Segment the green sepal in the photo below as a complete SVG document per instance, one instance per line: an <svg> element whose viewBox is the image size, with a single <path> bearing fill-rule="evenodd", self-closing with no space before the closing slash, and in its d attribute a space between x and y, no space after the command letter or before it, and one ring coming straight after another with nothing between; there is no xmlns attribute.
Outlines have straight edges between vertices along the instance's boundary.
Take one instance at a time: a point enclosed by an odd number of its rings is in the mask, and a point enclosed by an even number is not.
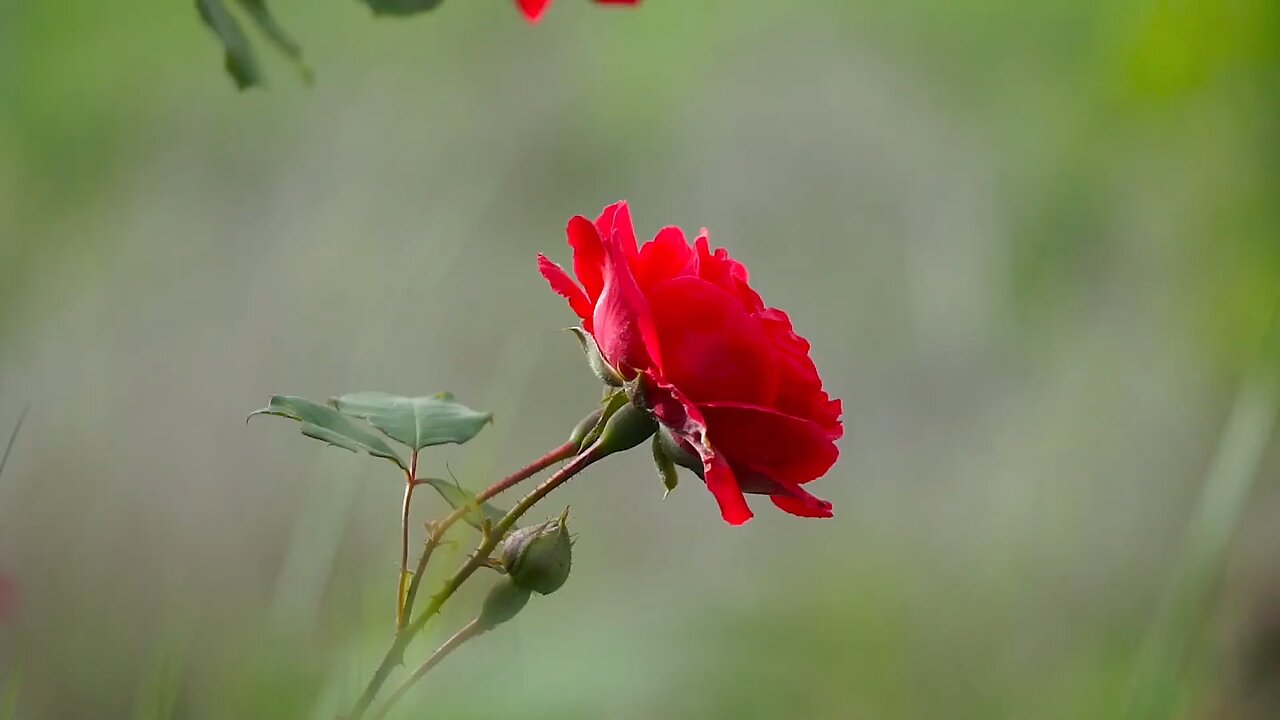
<svg viewBox="0 0 1280 720"><path fill-rule="evenodd" d="M571 327L566 330L572 333L578 340L586 357L589 367L601 382L610 387L623 387L624 379L618 371L609 365L603 356L593 336L581 327Z"/></svg>
<svg viewBox="0 0 1280 720"><path fill-rule="evenodd" d="M677 487L679 478L676 464L667 454L662 447L660 433L655 433L651 445L654 463L665 488L664 498L668 495Z"/></svg>

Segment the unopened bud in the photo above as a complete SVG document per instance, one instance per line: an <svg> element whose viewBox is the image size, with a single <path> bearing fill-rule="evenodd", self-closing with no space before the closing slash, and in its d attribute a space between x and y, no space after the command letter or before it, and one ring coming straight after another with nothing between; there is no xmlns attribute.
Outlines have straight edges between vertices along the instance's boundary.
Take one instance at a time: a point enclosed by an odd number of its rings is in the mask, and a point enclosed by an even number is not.
<svg viewBox="0 0 1280 720"><path fill-rule="evenodd" d="M600 407L582 419L574 429L569 439L578 449L582 449L586 444L593 440L595 432L605 411L605 407Z"/></svg>
<svg viewBox="0 0 1280 720"><path fill-rule="evenodd" d="M501 564L517 587L543 594L549 594L559 589L567 579L571 568L572 554L572 544L567 527L567 508L560 518L513 531L503 542L501 553Z"/></svg>
<svg viewBox="0 0 1280 720"><path fill-rule="evenodd" d="M483 630L489 630L514 618L527 603L531 595L529 590L516 585L511 578L504 578L491 589L485 599L477 622Z"/></svg>
<svg viewBox="0 0 1280 720"><path fill-rule="evenodd" d="M631 449L653 436L659 425L650 414L627 402L619 408L607 420L596 445L600 457L606 455Z"/></svg>

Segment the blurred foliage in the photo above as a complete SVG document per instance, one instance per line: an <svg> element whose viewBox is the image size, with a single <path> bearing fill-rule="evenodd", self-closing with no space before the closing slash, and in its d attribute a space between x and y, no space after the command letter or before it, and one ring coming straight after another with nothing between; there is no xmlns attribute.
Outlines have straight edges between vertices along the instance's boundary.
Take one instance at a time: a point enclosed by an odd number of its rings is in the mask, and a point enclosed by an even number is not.
<svg viewBox="0 0 1280 720"><path fill-rule="evenodd" d="M359 689L389 632L399 489L344 453L302 451L292 434L244 430L243 411L281 387L320 397L347 387L454 388L497 419L464 450L432 448L427 471L475 488L559 441L596 398L596 382L554 332L571 320L536 276L535 253L562 250L564 219L627 196L643 235L667 224L702 227L750 266L767 300L790 311L849 416L841 463L819 492L836 503L836 520L811 524L763 514L740 531L721 527L704 492L653 493L649 458L639 449L563 490L578 519L575 582L453 658L407 702L400 717L713 718L1117 717L1124 711L1139 650L1236 391L1280 298L1280 6L1270 0L775 2L646 0L636 12L612 13L569 0L532 28L503 0L445 3L428 15L383 23L359 2L271 3L316 66L315 85L279 81L266 93L238 94L210 60L224 49L185 3L0 4L0 430L33 407L0 482L0 573L17 580L21 617L0 630L0 712L16 697L16 717L334 717ZM1179 717L1276 717L1274 608L1280 504L1273 437L1226 568L1225 588L1176 701ZM435 627L439 641L478 603L477 593ZM254 57L273 78L293 62L276 52Z"/></svg>

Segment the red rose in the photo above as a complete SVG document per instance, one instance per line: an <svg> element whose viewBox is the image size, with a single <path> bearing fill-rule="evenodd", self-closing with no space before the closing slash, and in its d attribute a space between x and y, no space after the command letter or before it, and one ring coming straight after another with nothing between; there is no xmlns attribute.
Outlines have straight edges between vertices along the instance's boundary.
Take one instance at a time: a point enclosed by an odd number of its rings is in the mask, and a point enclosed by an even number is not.
<svg viewBox="0 0 1280 720"><path fill-rule="evenodd" d="M537 22L543 13L550 4L552 0L516 0L518 6L521 11L530 22ZM640 0L593 0L598 4L637 5Z"/></svg>
<svg viewBox="0 0 1280 720"><path fill-rule="evenodd" d="M622 201L606 208L594 224L580 215L569 220L567 231L577 283L559 266L539 254L539 271L558 294L564 296L598 344L602 355L626 380L639 380L644 403L685 449L701 459L704 478L726 521L737 526L753 517L742 493L766 494L785 512L806 517L831 517L832 505L807 493L801 486L824 475L839 457L835 441L842 436L841 403L828 397L809 354L810 344L796 334L786 313L766 306L748 282L747 269L721 249L711 252L705 229L691 247L678 227L663 228L652 241L638 248L627 204Z"/></svg>

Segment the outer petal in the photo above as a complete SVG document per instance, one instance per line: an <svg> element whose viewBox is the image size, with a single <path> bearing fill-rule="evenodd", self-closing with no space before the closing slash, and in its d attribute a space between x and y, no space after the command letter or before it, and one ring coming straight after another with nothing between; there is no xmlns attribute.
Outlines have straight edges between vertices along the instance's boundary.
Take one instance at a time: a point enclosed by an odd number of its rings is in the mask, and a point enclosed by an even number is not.
<svg viewBox="0 0 1280 720"><path fill-rule="evenodd" d="M581 283L590 302L594 304L601 293L604 281L603 277L605 260L605 252L601 235L591 221L581 216L571 218L566 229L568 242L574 252L573 262L575 275Z"/></svg>
<svg viewBox="0 0 1280 720"><path fill-rule="evenodd" d="M624 199L606 207L596 221L595 225L600 237L606 239L617 233L618 242L629 262L633 261L638 253L635 235L628 204Z"/></svg>
<svg viewBox="0 0 1280 720"><path fill-rule="evenodd" d="M529 22L534 23L538 21L549 5L551 0L516 0L518 6L521 11Z"/></svg>
<svg viewBox="0 0 1280 720"><path fill-rule="evenodd" d="M698 408L677 388L650 375L639 378L643 396L640 401L650 408L659 421L670 430L676 438L688 444L689 448L700 457L703 467L703 473L708 489L715 497L725 521L733 525L743 524L753 517L733 470L725 459L708 442L706 422Z"/></svg>
<svg viewBox="0 0 1280 720"><path fill-rule="evenodd" d="M724 520L731 525L740 525L749 521L753 516L731 468L720 455L716 454L704 462L704 470L707 488L716 500Z"/></svg>
<svg viewBox="0 0 1280 720"><path fill-rule="evenodd" d="M784 414L769 408L736 403L698 403L710 439L735 467L757 473L783 485L799 485L823 476L837 460L839 452L826 428L812 421Z"/></svg>
<svg viewBox="0 0 1280 720"><path fill-rule="evenodd" d="M636 282L624 249L626 233L615 223L609 236L604 238L604 276L603 287L594 307L592 332L605 359L626 377L634 377L636 372L660 367L656 361L660 357L658 339L648 301ZM630 243L634 246L633 234Z"/></svg>
<svg viewBox="0 0 1280 720"><path fill-rule="evenodd" d="M662 281L696 273L697 257L678 227L666 227L659 231L654 240L641 246L633 267L638 283L642 289L646 289Z"/></svg>
<svg viewBox="0 0 1280 720"><path fill-rule="evenodd" d="M810 356L810 344L795 333L789 318L782 310L767 308L757 315L766 332L770 337L777 352L780 390L773 406L785 413L812 420L827 428L832 439L838 439L844 433L840 420L842 409L840 401L831 399L823 389L823 385L817 369Z"/></svg>
<svg viewBox="0 0 1280 720"><path fill-rule="evenodd" d="M590 332L592 328L591 324L593 311L591 303L584 292L565 271L562 267L539 254L538 259L539 271L555 292L567 299L571 308L579 317L583 321L585 329Z"/></svg>
<svg viewBox="0 0 1280 720"><path fill-rule="evenodd" d="M772 502L778 507L791 514L806 517L825 518L833 516L832 504L812 495L798 485L777 482L759 473L738 469L737 475L741 489L747 493L769 495Z"/></svg>
<svg viewBox="0 0 1280 720"><path fill-rule="evenodd" d="M820 499L806 492L798 486L790 486L790 490L795 493L786 495L776 494L771 496L772 503L780 509L795 516L815 518L830 518L834 516L832 503Z"/></svg>
<svg viewBox="0 0 1280 720"><path fill-rule="evenodd" d="M662 348L663 377L695 401L730 401L766 405L771 403L778 391L776 354L770 339L756 319L750 316L732 294L710 283L691 276L684 276L662 282L649 288L647 295Z"/></svg>

